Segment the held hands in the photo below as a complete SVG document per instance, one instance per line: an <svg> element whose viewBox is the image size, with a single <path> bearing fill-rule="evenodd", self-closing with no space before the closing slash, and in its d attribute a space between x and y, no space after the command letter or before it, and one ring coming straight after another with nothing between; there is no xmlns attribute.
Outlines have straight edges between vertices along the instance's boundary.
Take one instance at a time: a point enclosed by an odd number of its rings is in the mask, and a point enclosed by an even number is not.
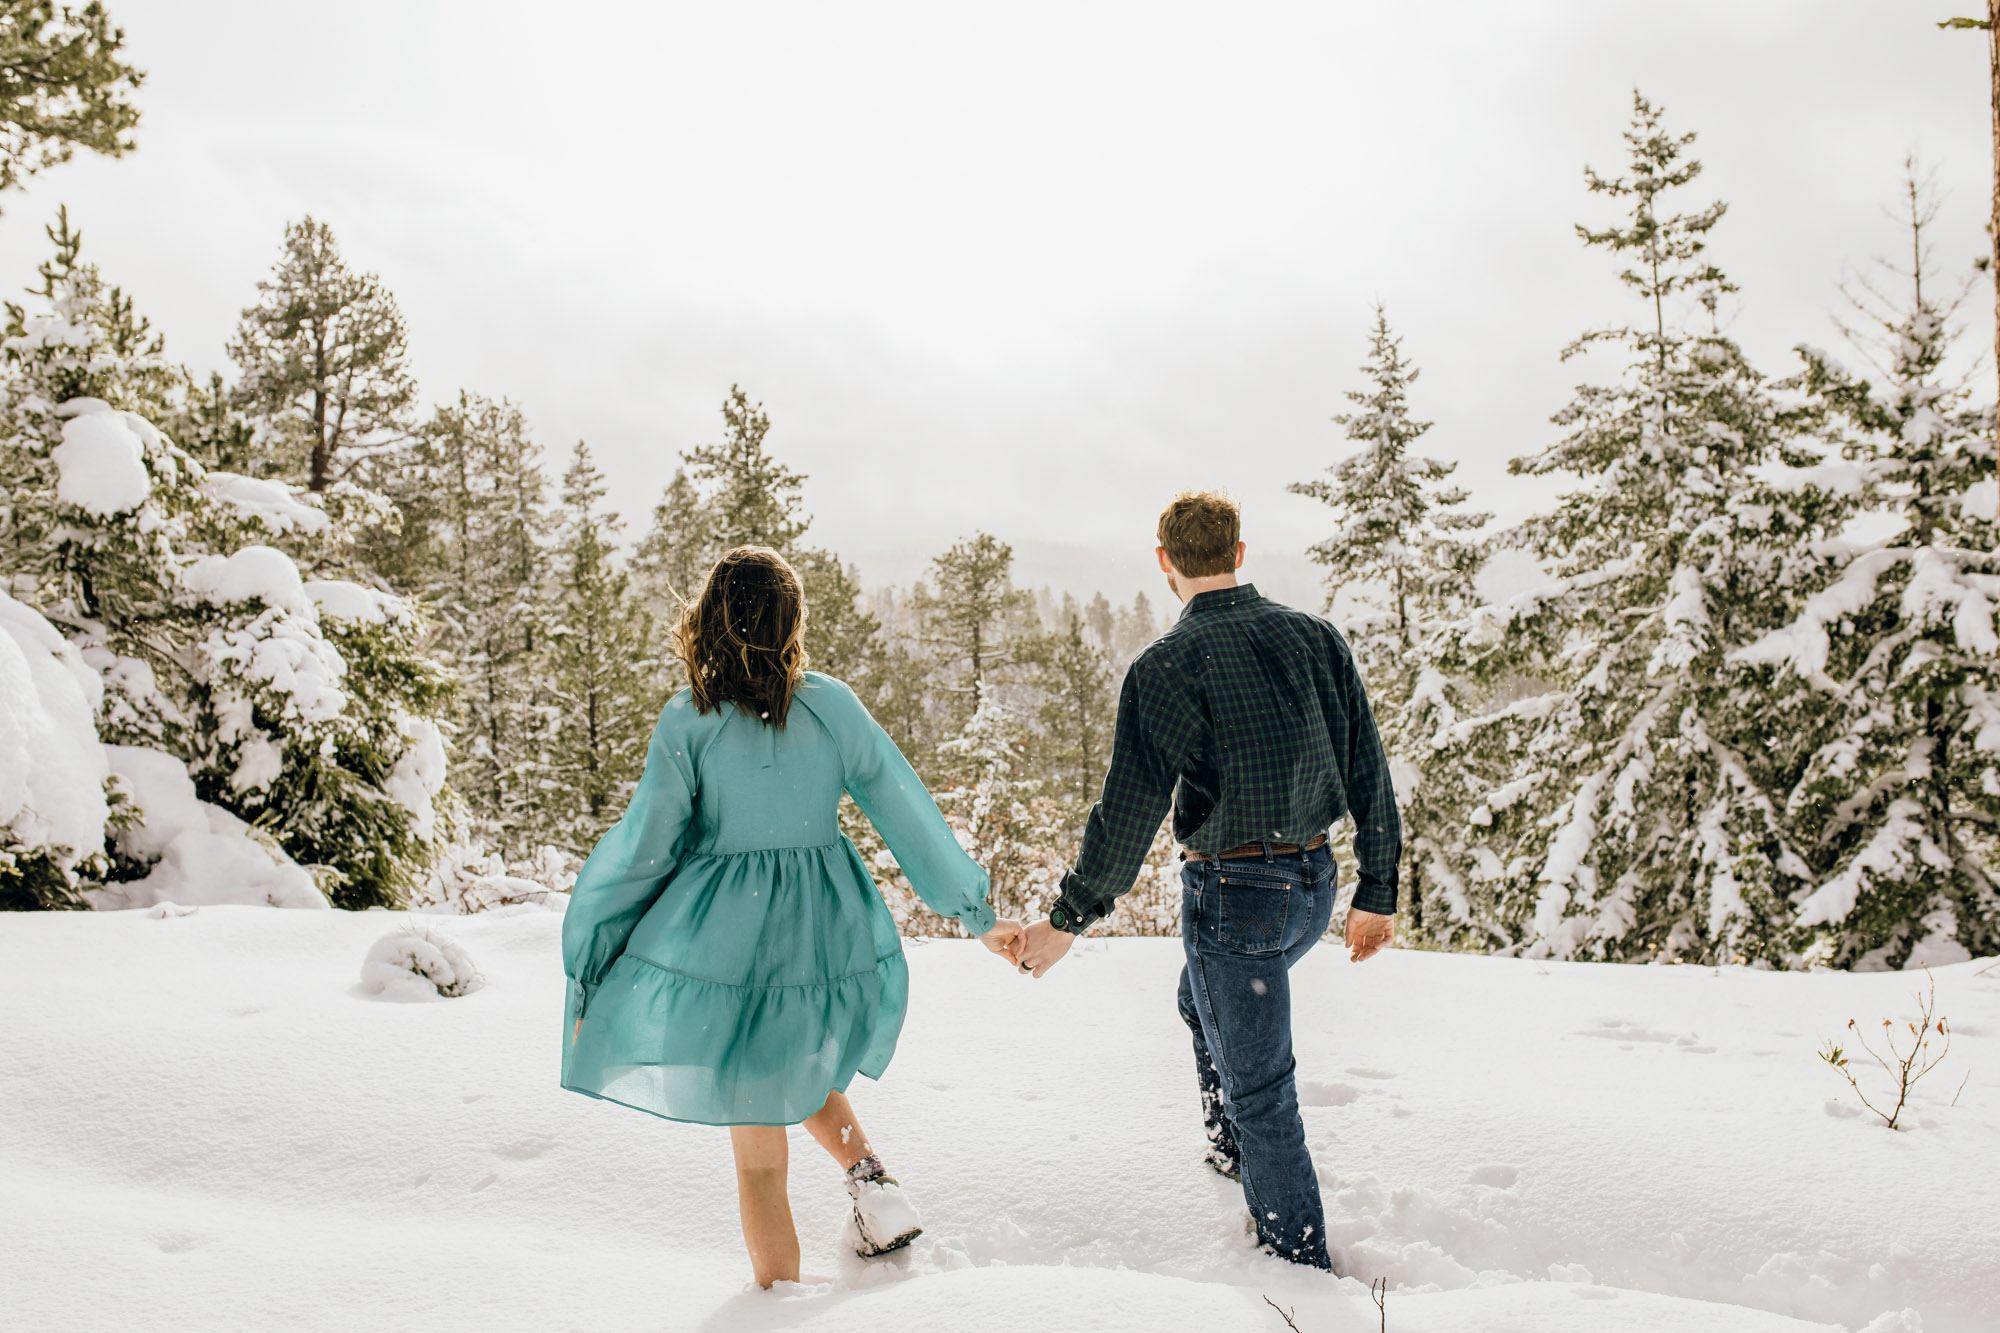
<svg viewBox="0 0 2000 1333"><path fill-rule="evenodd" d="M981 943L990 951L1006 959L1010 963L1020 967L1019 949L1025 934L1022 925L1018 920L999 918L991 929L979 938Z"/></svg>
<svg viewBox="0 0 2000 1333"><path fill-rule="evenodd" d="M1017 965L1019 970L1040 978L1067 954L1076 937L1071 933L1058 929L1045 919L1026 927L1022 934L1022 943L1018 951Z"/></svg>

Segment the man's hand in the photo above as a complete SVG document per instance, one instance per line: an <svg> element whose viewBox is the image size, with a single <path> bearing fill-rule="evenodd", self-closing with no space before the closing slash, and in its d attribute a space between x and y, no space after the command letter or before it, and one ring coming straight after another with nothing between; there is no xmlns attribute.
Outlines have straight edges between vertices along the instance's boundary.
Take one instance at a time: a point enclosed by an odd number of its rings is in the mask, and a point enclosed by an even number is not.
<svg viewBox="0 0 2000 1333"><path fill-rule="evenodd" d="M1066 955L1076 936L1058 929L1045 919L1026 927L1018 953L1017 964L1021 971L1030 973L1038 979Z"/></svg>
<svg viewBox="0 0 2000 1333"><path fill-rule="evenodd" d="M1390 945L1393 939L1395 919L1393 915L1378 914L1350 908L1346 918L1346 942L1350 950L1351 962L1362 962Z"/></svg>
<svg viewBox="0 0 2000 1333"><path fill-rule="evenodd" d="M978 939L990 951L1001 956L1016 967L1020 966L1019 949L1024 933L1022 925L1018 920L999 918L991 929Z"/></svg>

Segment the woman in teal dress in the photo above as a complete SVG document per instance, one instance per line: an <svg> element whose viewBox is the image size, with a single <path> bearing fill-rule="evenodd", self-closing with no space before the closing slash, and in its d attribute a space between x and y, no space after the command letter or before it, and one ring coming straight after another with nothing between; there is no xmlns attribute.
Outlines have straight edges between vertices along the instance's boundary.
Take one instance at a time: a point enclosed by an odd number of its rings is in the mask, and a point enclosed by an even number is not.
<svg viewBox="0 0 2000 1333"><path fill-rule="evenodd" d="M997 919L987 904L988 875L964 852L908 762L846 684L805 669L803 600L798 576L775 550L739 546L720 559L673 633L691 684L668 701L652 738L643 776L621 821L603 836L579 874L563 924L564 963L569 978L562 1086L672 1119L732 1127L744 1235L759 1285L798 1278L799 1250L786 1189L787 1126L802 1123L846 1171L863 1256L904 1246L920 1231L915 1209L868 1143L845 1093L856 1072L879 1079L892 1057L905 1013L909 982L898 931L861 857L836 822L841 793L853 795L924 902L1013 963L1020 923Z"/></svg>

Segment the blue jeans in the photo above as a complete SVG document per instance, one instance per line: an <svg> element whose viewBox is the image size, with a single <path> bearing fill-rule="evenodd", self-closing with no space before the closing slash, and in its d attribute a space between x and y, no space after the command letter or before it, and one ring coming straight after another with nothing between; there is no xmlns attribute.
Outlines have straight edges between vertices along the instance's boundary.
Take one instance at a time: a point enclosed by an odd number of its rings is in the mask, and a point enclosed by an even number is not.
<svg viewBox="0 0 2000 1333"><path fill-rule="evenodd" d="M1179 1010L1191 1030L1209 1135L1216 1149L1239 1162L1242 1187L1262 1246L1294 1262L1330 1269L1322 1202L1297 1103L1288 971L1327 931L1335 895L1335 867L1328 848L1308 852L1184 864L1182 925L1186 962L1180 983Z"/></svg>

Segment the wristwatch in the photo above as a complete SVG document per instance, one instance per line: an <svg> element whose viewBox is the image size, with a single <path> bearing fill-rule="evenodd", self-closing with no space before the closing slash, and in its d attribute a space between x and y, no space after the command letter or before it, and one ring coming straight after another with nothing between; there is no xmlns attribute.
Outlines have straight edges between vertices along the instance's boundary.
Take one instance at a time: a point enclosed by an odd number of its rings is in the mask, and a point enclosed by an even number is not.
<svg viewBox="0 0 2000 1333"><path fill-rule="evenodd" d="M1078 916L1059 899L1049 909L1049 922L1056 929L1079 936L1098 920L1102 919L1102 913L1086 918Z"/></svg>

